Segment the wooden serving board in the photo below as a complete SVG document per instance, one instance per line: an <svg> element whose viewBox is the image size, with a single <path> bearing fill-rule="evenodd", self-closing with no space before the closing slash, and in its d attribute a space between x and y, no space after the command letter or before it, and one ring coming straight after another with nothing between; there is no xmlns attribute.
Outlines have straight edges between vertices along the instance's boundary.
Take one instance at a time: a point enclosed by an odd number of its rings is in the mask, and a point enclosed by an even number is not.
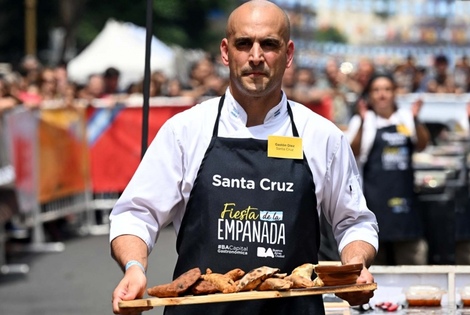
<svg viewBox="0 0 470 315"><path fill-rule="evenodd" d="M161 306L212 303L251 300L277 298L295 297L299 296L316 295L330 293L338 293L375 290L377 286L376 282L369 284L356 284L339 286L304 288L306 289L294 289L286 291L252 291L233 293L220 293L205 295L199 295L197 296L191 295L179 297L163 298L158 298L156 297L119 302L119 308L126 308L149 307Z"/></svg>

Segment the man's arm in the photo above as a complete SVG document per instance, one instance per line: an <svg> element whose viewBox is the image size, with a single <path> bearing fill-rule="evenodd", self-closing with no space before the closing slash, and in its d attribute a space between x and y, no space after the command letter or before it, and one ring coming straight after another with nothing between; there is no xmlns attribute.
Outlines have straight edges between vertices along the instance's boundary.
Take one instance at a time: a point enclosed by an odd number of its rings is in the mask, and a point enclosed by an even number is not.
<svg viewBox="0 0 470 315"><path fill-rule="evenodd" d="M124 276L115 289L112 296L113 312L116 314L140 314L140 312L151 309L153 307L145 307L136 309L131 312L126 311L119 308L119 302L123 301L132 300L138 298L142 298L145 293L147 282L145 272L147 265L147 246L145 242L137 236L129 235L121 235L112 240L111 245L111 255L118 263L124 272ZM125 268L126 264L132 260L137 261L144 267L143 271L138 264L132 264L126 271Z"/></svg>
<svg viewBox="0 0 470 315"><path fill-rule="evenodd" d="M127 262L134 260L139 261L146 270L147 267L147 246L145 242L140 238L136 236L132 235L121 235L112 240L111 245L111 255L117 262L123 271Z"/></svg>
<svg viewBox="0 0 470 315"><path fill-rule="evenodd" d="M363 130L363 125L364 121L361 117L359 128L356 133L350 144L351 146L351 148L355 157L359 157L360 155L360 151L361 147Z"/></svg>
<svg viewBox="0 0 470 315"><path fill-rule="evenodd" d="M375 257L376 253L375 247L365 241L361 241L357 240L359 241L354 241L350 243L345 246L341 253L341 258L342 264L350 264L361 263L368 268L372 263Z"/></svg>

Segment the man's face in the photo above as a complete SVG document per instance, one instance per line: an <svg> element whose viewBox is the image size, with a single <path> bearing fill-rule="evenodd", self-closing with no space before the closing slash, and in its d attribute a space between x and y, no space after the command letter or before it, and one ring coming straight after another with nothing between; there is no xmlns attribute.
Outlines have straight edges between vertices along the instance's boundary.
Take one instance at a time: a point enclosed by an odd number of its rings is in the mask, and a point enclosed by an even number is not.
<svg viewBox="0 0 470 315"><path fill-rule="evenodd" d="M448 63L443 61L438 61L440 62L436 62L436 66L435 67L437 74L441 75L445 75L447 73Z"/></svg>
<svg viewBox="0 0 470 315"><path fill-rule="evenodd" d="M244 14L240 14L232 22L232 27L233 33L229 38L225 38L221 44L221 53L224 64L229 66L230 70L231 85L232 93L239 93L252 96L263 96L281 88L283 74L287 66L291 65L294 48L292 41L286 41L283 36L285 24L283 19L278 17L274 18L269 12L260 12L260 10L255 10Z"/></svg>
<svg viewBox="0 0 470 315"><path fill-rule="evenodd" d="M99 96L103 93L104 89L104 80L102 76L94 76L89 79L88 89L89 93L95 96Z"/></svg>
<svg viewBox="0 0 470 315"><path fill-rule="evenodd" d="M380 112L389 110L393 107L394 101L394 85L389 79L382 77L379 78L375 79L371 86L370 91L370 100L371 104L376 112Z"/></svg>

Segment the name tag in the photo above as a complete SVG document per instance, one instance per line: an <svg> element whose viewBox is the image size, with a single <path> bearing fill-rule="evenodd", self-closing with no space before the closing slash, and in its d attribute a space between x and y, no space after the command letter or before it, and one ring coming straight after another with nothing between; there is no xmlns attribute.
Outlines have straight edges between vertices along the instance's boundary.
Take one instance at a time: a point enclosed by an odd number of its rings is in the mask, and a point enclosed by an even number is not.
<svg viewBox="0 0 470 315"><path fill-rule="evenodd" d="M274 136L268 136L268 157L278 158L293 159L303 159L302 139L298 137Z"/></svg>
<svg viewBox="0 0 470 315"><path fill-rule="evenodd" d="M397 132L408 137L412 136L411 135L411 131L405 126L406 125L400 124L395 128L397 128Z"/></svg>

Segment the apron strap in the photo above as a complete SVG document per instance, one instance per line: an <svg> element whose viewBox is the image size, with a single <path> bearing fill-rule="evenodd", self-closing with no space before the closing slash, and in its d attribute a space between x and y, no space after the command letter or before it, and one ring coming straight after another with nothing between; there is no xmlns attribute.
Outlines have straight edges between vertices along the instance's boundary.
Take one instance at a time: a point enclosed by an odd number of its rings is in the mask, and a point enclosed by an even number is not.
<svg viewBox="0 0 470 315"><path fill-rule="evenodd" d="M299 137L299 135L298 131L294 122L293 114L289 102L287 102L287 110L291 120L292 132L294 137Z"/></svg>
<svg viewBox="0 0 470 315"><path fill-rule="evenodd" d="M218 130L219 122L221 114L221 112L223 105L225 97L225 94L223 94L220 99L219 102L218 108L218 112L216 120L213 131L213 137L216 137L218 134Z"/></svg>

